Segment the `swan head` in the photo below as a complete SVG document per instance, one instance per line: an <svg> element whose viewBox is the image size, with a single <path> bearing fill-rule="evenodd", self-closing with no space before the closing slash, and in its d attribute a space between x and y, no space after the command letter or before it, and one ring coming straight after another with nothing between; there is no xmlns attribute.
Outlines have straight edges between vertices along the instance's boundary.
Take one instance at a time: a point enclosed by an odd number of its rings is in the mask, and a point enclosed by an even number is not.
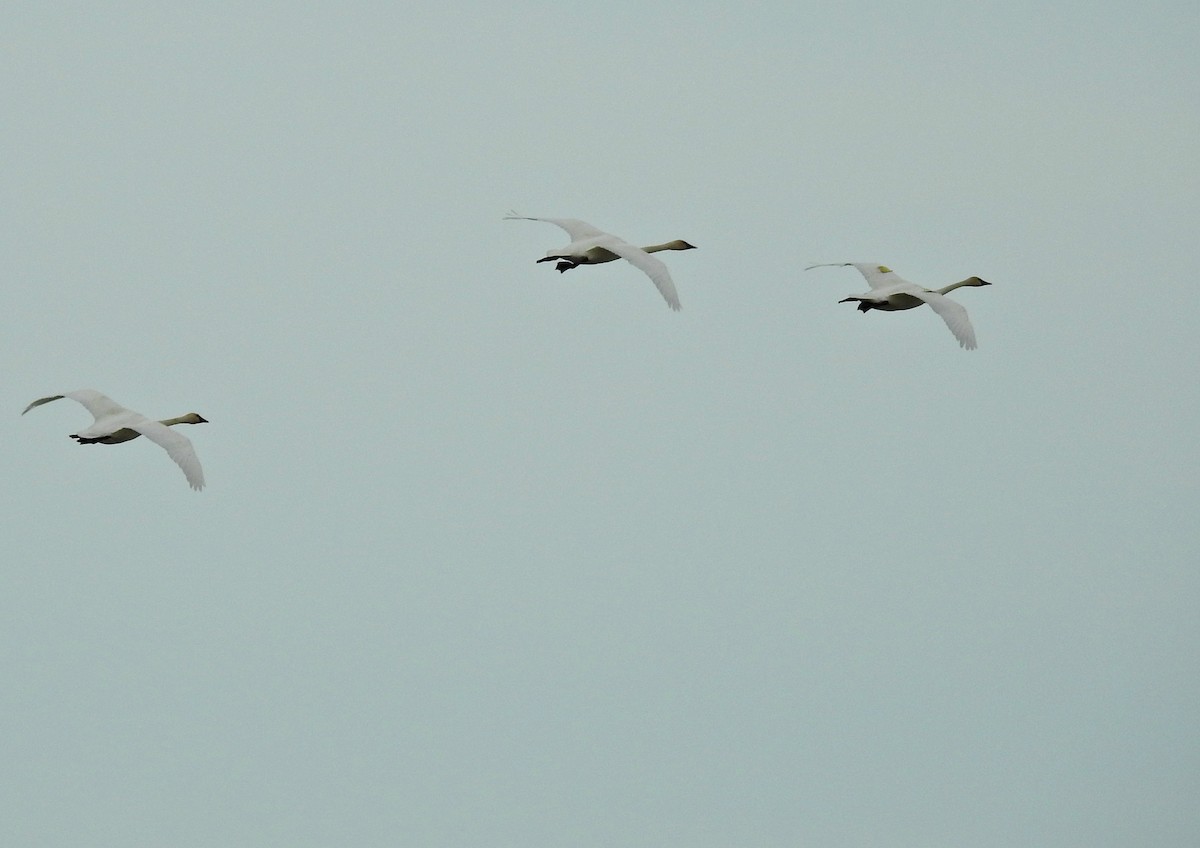
<svg viewBox="0 0 1200 848"><path fill-rule="evenodd" d="M646 252L651 253L669 250L683 250L696 249L695 246L683 240L678 239L669 242L646 246L642 248Z"/></svg>
<svg viewBox="0 0 1200 848"><path fill-rule="evenodd" d="M992 284L976 276L973 276L963 281L962 285L967 286L987 286Z"/></svg>
<svg viewBox="0 0 1200 848"><path fill-rule="evenodd" d="M197 413L192 412L183 416L179 419L179 423L194 424L209 423L207 419L204 418Z"/></svg>

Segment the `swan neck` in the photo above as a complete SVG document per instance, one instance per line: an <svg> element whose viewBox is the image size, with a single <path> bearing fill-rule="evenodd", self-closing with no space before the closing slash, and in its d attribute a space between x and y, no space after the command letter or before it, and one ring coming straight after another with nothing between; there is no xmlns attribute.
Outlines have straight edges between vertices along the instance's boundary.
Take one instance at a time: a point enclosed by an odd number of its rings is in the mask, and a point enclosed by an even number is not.
<svg viewBox="0 0 1200 848"><path fill-rule="evenodd" d="M974 278L967 278L967 279L953 283L936 290L940 294L944 295L960 287L971 285L973 285Z"/></svg>

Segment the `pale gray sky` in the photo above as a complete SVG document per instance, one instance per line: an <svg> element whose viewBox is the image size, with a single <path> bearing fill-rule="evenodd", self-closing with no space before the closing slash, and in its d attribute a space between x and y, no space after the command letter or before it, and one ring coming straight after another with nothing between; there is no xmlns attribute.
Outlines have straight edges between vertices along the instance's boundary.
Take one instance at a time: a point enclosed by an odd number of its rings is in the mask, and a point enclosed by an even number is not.
<svg viewBox="0 0 1200 848"><path fill-rule="evenodd" d="M1197 353L1190 293L1200 213L1198 11L1180 3L605 4L214 3L178 11L154 3L20 5L5 10L3 74L4 409L4 568L0 570L0 843L37 846L799 846L1194 846L1200 839ZM210 483L199 495L153 444L78 448L65 437L91 420L69 400L17 415L31 399L85 386L157 418L197 410L212 423L188 428ZM673 314L641 273L622 262L560 274L533 261L566 240L552 225L500 220L510 207L526 215L578 217L640 244L685 237L700 249L666 256L685 309ZM838 299L867 288L852 268L802 272L807 263L879 261L935 287L975 274L995 285L956 293L975 323L980 349L962 352L932 311L862 315Z"/></svg>

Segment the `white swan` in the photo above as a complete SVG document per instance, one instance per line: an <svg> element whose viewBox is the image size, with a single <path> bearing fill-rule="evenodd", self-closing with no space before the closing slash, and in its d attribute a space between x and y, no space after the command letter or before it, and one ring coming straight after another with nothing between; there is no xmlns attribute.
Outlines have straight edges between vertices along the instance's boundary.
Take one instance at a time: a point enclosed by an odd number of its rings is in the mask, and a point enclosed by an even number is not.
<svg viewBox="0 0 1200 848"><path fill-rule="evenodd" d="M696 249L690 243L680 240L640 248L577 219L538 218L521 216L511 210L504 220L527 220L551 223L565 230L572 241L565 248L548 251L546 256L537 262L557 261L556 269L563 272L585 264L598 264L624 258L649 276L671 308L678 311L681 306L675 287L665 264L649 254L665 250L681 250Z"/></svg>
<svg viewBox="0 0 1200 848"><path fill-rule="evenodd" d="M64 397L81 403L96 419L90 427L70 436L80 444L116 444L131 440L143 435L165 449L182 470L191 487L196 490L203 489L205 483L202 469L189 438L168 428L174 425L208 423L200 414L191 413L175 418L155 421L121 406L99 392L88 388L63 394L41 398L30 403L23 411L22 416L33 408Z"/></svg>
<svg viewBox="0 0 1200 848"><path fill-rule="evenodd" d="M952 291L963 286L986 286L990 283L974 276L938 289L928 289L902 279L886 266L874 263L825 263L809 266L805 270L822 267L854 267L864 276L871 288L870 292L857 296L848 297L838 302L858 301L858 309L864 313L870 310L895 311L910 309L926 303L941 316L964 349L973 349L977 347L974 331L965 308L960 304L943 296Z"/></svg>

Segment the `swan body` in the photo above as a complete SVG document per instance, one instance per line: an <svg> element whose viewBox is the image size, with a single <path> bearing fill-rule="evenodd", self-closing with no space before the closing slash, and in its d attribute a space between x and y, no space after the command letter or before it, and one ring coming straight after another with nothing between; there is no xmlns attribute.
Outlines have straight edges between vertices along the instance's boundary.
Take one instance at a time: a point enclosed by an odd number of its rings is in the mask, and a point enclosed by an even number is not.
<svg viewBox="0 0 1200 848"><path fill-rule="evenodd" d="M821 267L855 267L864 277L872 290L861 295L847 297L838 302L857 302L859 310L865 313L873 309L883 311L901 311L927 304L943 319L962 347L969 350L977 347L974 331L965 307L944 296L959 287L992 285L991 283L974 276L938 289L927 289L899 277L887 266L874 263L826 263L809 266L804 270Z"/></svg>
<svg viewBox="0 0 1200 848"><path fill-rule="evenodd" d="M202 469L190 440L181 434L170 429L173 425L207 423L206 419L193 412L180 417L156 421L121 406L99 392L89 389L82 390L41 398L32 402L23 410L22 415L35 407L60 399L67 398L77 401L90 412L95 420L91 426L69 436L79 444L117 444L132 440L143 435L165 449L172 460L178 464L191 487L196 490L203 489L205 483Z"/></svg>
<svg viewBox="0 0 1200 848"><path fill-rule="evenodd" d="M557 250L551 250L537 262L557 261L556 268L561 273L582 265L599 264L623 258L648 275L672 310L679 311L681 306L675 287L665 264L649 254L666 250L682 250L695 249L694 245L680 239L645 247L638 247L578 219L538 218L521 216L513 212L506 216L504 220L527 220L551 223L563 229L571 240L570 244Z"/></svg>

